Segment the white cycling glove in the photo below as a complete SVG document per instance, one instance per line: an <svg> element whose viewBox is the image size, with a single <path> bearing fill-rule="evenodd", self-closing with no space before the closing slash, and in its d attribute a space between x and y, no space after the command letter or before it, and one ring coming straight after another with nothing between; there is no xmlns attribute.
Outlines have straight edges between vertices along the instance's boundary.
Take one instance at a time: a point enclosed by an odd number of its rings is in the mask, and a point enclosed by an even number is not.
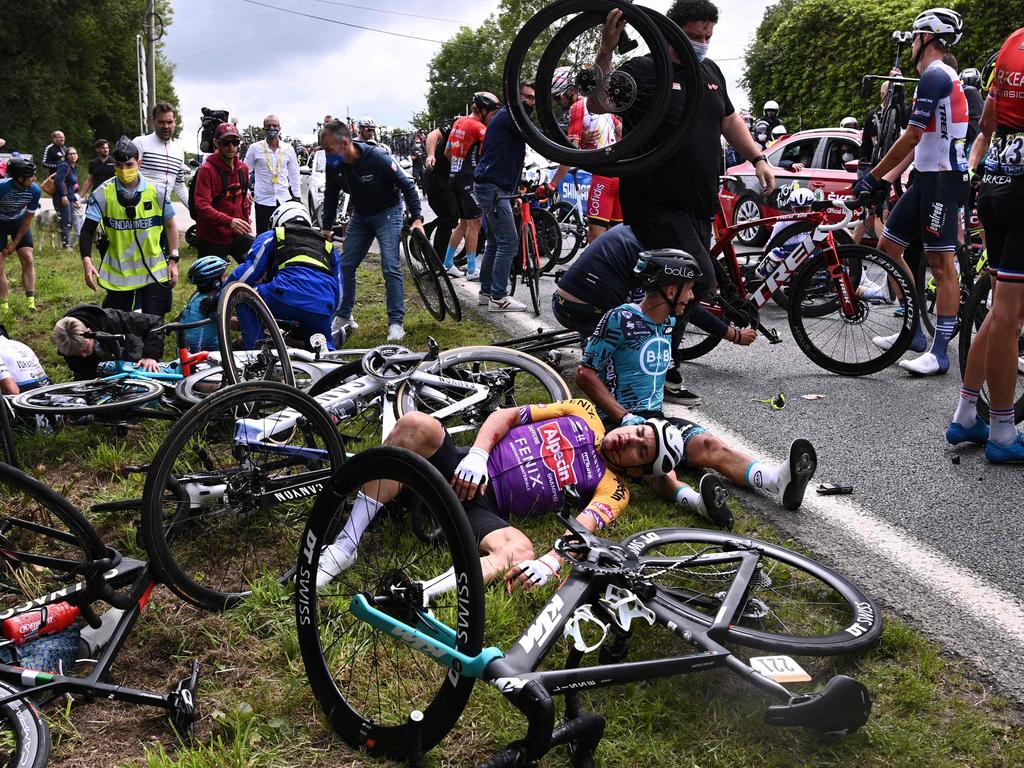
<svg viewBox="0 0 1024 768"><path fill-rule="evenodd" d="M489 476L487 467L488 453L482 449L473 446L455 469L455 477L465 482L481 486L487 482Z"/></svg>
<svg viewBox="0 0 1024 768"><path fill-rule="evenodd" d="M627 412L622 418L620 422L620 426L630 426L644 424L648 421L644 418L629 412Z"/></svg>
<svg viewBox="0 0 1024 768"><path fill-rule="evenodd" d="M555 556L550 553L543 555L540 559L522 561L517 566L521 572L527 576L534 585L541 586L545 584L552 578L557 576L561 567L561 561Z"/></svg>

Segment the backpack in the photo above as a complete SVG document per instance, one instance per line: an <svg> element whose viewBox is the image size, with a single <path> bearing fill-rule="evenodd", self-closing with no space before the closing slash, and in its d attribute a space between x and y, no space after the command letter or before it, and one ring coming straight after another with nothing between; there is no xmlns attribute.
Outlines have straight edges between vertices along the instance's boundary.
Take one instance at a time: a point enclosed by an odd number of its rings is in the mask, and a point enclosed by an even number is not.
<svg viewBox="0 0 1024 768"><path fill-rule="evenodd" d="M196 168L196 172L192 174L188 184L188 208L189 214L193 221L197 221L197 212L195 204L195 184L200 170ZM226 196L230 183L230 174L222 169L210 165L217 171L221 184L221 191L213 197L212 204ZM239 173L241 185L244 190L248 190L249 184L249 170L247 167Z"/></svg>

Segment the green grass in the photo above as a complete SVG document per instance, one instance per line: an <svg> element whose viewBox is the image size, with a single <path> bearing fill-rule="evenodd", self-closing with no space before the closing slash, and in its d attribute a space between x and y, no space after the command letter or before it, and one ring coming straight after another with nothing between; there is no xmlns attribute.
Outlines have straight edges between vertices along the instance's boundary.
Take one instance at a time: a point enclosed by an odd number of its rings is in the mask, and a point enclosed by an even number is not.
<svg viewBox="0 0 1024 768"><path fill-rule="evenodd" d="M881 642L864 656L806 663L823 680L835 673L851 674L868 686L876 703L869 725L846 740L827 741L800 730L778 730L761 724L766 698L723 671L613 688L586 696L587 706L604 712L609 720L598 763L606 768L644 766L765 767L819 766L977 768L1024 765L1024 747L1017 709L971 675L970 669L891 614ZM159 587L113 669L113 680L134 687L168 690L188 672L191 658L201 660L200 714L195 742L181 744L157 710L100 702L70 709L52 704L46 711L55 732L54 766L120 765L193 768L382 765L348 749L326 724L306 682L293 627L293 605L286 590L271 582L257 584L252 600L221 616L199 612ZM148 421L120 436L100 427L65 428L52 435L20 436L19 445L26 468L82 506L139 494L144 477L123 475L126 464L148 462L168 425ZM12 311L3 321L14 336L32 345L55 381L68 375L49 338L53 324L73 303L103 298L85 288L77 255L44 247L37 249L39 312L29 315L17 284L18 260L8 260ZM430 766L471 764L524 734L524 719L489 686L479 685L454 733L427 758ZM406 283L408 347L421 350L430 334L445 348L493 340L493 328L470 315L461 323L435 323L420 307L413 285ZM487 643L507 647L534 616L552 589L509 595L497 586L488 590ZM386 331L385 298L377 260L369 258L361 269L356 315L362 327L349 346L361 347L383 342ZM615 535L666 525L700 525L698 520L660 502L643 488L634 487L633 503L616 525ZM110 513L93 519L112 545L136 554L132 513ZM779 537L766 523L735 505L738 532L771 540ZM528 520L524 528L541 550L560 532L553 520ZM664 635L637 633L637 649L664 648ZM541 765L567 765L565 750L557 749ZM182 305L189 292L184 285L175 291L176 306ZM564 654L556 649L549 663L560 664ZM192 256L186 250L182 275Z"/></svg>

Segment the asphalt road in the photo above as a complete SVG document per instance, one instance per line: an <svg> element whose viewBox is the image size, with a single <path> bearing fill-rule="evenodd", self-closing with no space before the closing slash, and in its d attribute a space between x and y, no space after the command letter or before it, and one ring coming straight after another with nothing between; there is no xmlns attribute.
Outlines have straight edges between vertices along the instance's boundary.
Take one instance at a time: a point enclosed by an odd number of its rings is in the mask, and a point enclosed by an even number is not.
<svg viewBox="0 0 1024 768"><path fill-rule="evenodd" d="M771 303L761 315L764 326L777 329L784 343L769 345L762 337L746 349L727 343L684 367L684 382L705 401L693 409L671 406L667 410L703 424L752 453L782 461L795 437L807 437L816 446L819 462L815 481L851 484L855 493L844 497L820 497L809 490L803 509L791 514L752 492L736 490L746 507L764 515L823 560L860 583L892 612L909 618L927 634L965 658L1009 696L1024 704L1024 677L1019 660L1024 650L1024 575L1018 543L1024 538L1024 519L1019 513L1024 480L1020 468L990 466L979 447L952 449L942 437L958 397L960 378L955 369L945 376L917 380L895 366L871 377L845 378L822 370L805 357L792 339L785 313ZM553 278L542 279L542 314L487 315L510 337L558 326L549 313ZM456 279L465 307L476 310L476 285ZM770 398L781 392L786 394L786 407L777 411L754 401ZM571 353L562 363L563 375L571 378L576 359ZM517 298L529 302L525 288L519 288ZM809 401L801 395L824 395Z"/></svg>

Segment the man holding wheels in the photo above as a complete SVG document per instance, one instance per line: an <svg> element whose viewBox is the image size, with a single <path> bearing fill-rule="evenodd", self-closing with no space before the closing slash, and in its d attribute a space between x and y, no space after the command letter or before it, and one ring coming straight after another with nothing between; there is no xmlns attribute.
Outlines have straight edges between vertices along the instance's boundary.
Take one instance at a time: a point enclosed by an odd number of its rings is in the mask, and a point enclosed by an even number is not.
<svg viewBox="0 0 1024 768"><path fill-rule="evenodd" d="M384 444L404 447L428 459L451 483L464 506L480 549L484 581L504 575L509 582L524 585L542 585L559 572L562 562L553 550L536 559L530 538L510 524L511 519L560 511L574 493L583 509L576 519L588 530L596 531L611 523L628 504L629 492L622 477L660 477L671 471L682 457L682 438L677 429L663 419L605 431L592 403L575 399L557 403L500 409L485 419L471 448L457 446L440 422L425 413L411 412L401 417ZM369 485L358 495L341 535L321 553L317 585L322 586L355 563L360 537L382 506L399 493L399 483L374 481L372 498Z"/></svg>
<svg viewBox="0 0 1024 768"><path fill-rule="evenodd" d="M922 355L914 360L901 360L899 365L910 373L921 376L945 374L949 367L948 345L955 328L960 299L959 282L954 262L958 239L959 210L967 203L969 188L964 148L968 127L968 105L957 72L943 61L943 56L963 35L963 23L959 13L945 8L933 8L920 13L913 24L912 62L921 75L912 107L907 129L874 168L857 182L854 188L855 195L865 192L875 196L886 191L888 182L882 180L913 152L916 174L914 182L896 204L885 223L879 248L905 266L903 252L910 242L920 238L937 286L935 334L929 349L923 328L919 323L910 349ZM877 336L872 341L881 349L890 349L897 336Z"/></svg>
<svg viewBox="0 0 1024 768"><path fill-rule="evenodd" d="M576 383L596 405L606 427L642 423L648 419L662 419L664 379L671 363L670 340L675 319L692 296L692 287L700 272L695 259L682 252L669 249L642 253L635 269L646 290L642 302L623 304L607 313L588 342L576 378ZM789 460L781 466L772 466L734 449L699 425L680 418L667 419L680 430L683 441L683 455L679 467L715 469L735 484L762 490L790 511L799 508L807 485L816 470L817 456L809 441L798 438L791 447ZM650 481L660 496L671 499L717 525L731 527L733 516L726 505L724 489L714 475L703 476L699 492L680 481L674 470Z"/></svg>

